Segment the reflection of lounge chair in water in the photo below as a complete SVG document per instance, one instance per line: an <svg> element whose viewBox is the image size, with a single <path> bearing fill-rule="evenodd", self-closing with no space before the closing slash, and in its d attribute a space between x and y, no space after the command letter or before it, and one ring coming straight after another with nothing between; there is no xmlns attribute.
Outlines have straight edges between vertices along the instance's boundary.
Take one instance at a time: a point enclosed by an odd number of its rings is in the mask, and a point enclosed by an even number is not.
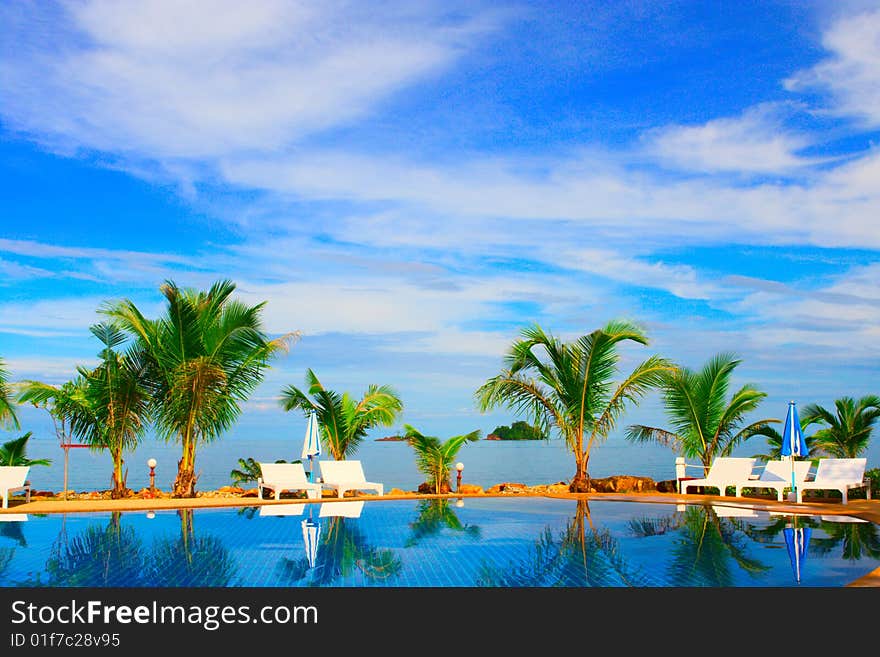
<svg viewBox="0 0 880 657"><path fill-rule="evenodd" d="M16 513L5 513L0 515L0 522L22 522L28 520L28 514Z"/></svg>
<svg viewBox="0 0 880 657"><path fill-rule="evenodd" d="M299 516L303 515L304 510L307 505L304 503L291 503L287 504L269 504L260 506L259 516Z"/></svg>
<svg viewBox="0 0 880 657"><path fill-rule="evenodd" d="M341 517L356 518L360 517L364 503L364 501L354 501L350 502L326 502L322 504L320 508L319 517Z"/></svg>
<svg viewBox="0 0 880 657"><path fill-rule="evenodd" d="M715 503L712 507L718 517L743 518L769 518L770 513L762 511L750 508L723 505Z"/></svg>

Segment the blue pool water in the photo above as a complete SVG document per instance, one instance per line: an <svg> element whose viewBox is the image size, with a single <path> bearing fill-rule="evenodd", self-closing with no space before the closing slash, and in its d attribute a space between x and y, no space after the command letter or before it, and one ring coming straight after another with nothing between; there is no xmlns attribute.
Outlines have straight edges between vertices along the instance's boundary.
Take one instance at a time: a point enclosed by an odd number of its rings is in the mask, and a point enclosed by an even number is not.
<svg viewBox="0 0 880 657"><path fill-rule="evenodd" d="M840 516L790 516L748 511L720 505L682 505L601 500L582 501L541 498L467 498L463 500L429 500L299 503L228 509L0 517L0 586L179 587L482 587L612 587L750 587L843 586L880 566L880 533L877 525ZM788 550L787 535L802 539L803 551Z"/></svg>

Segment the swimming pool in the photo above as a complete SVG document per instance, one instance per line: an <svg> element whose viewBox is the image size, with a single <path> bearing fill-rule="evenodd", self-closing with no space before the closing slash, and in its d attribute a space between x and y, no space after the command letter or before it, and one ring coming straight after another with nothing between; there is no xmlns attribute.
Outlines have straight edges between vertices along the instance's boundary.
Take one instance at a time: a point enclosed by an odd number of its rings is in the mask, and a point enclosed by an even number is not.
<svg viewBox="0 0 880 657"><path fill-rule="evenodd" d="M842 586L880 567L880 534L875 524L841 516L792 516L719 505L688 505L600 500L583 501L545 498L468 498L456 499L292 503L237 508L0 517L0 586L91 587L574 587L749 587Z"/></svg>

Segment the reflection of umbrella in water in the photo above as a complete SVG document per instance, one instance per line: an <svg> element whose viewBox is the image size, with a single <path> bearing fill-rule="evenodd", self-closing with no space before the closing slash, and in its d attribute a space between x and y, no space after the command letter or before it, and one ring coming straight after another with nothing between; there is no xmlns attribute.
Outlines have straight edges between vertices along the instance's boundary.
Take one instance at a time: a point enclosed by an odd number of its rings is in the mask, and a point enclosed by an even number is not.
<svg viewBox="0 0 880 657"><path fill-rule="evenodd" d="M808 449L803 436L794 400L790 401L785 423L781 446L781 455L789 457L791 465L791 483L792 493L797 500L794 464L795 457L803 457L808 455Z"/></svg>
<svg viewBox="0 0 880 657"><path fill-rule="evenodd" d="M792 516L792 523L788 523L783 531L784 537L792 568L797 582L800 583L801 579L801 569L806 557L807 549L811 534L811 527L797 527L797 516Z"/></svg>
<svg viewBox="0 0 880 657"><path fill-rule="evenodd" d="M313 481L313 458L320 456L320 447L319 426L316 414L313 410L309 415L305 437L301 454L301 459L309 459L309 468L308 475L309 481Z"/></svg>
<svg viewBox="0 0 880 657"><path fill-rule="evenodd" d="M313 568L315 564L317 553L318 543L320 536L320 524L314 521L309 517L302 521L302 525L303 539L309 568Z"/></svg>

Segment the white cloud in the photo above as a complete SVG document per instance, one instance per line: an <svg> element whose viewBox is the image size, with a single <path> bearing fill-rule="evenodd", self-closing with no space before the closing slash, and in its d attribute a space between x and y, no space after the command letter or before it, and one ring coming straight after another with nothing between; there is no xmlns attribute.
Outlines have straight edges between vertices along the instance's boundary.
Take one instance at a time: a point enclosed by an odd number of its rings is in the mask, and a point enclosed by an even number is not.
<svg viewBox="0 0 880 657"><path fill-rule="evenodd" d="M715 119L701 125L689 126L668 126L643 134L647 153L673 168L702 173L741 172L745 173L778 174L787 173L816 163L817 159L800 157L796 154L811 143L805 135L786 130L783 125L783 115L787 110L777 105L769 104L751 107L739 117Z"/></svg>
<svg viewBox="0 0 880 657"><path fill-rule="evenodd" d="M692 267L684 265L671 265L660 262L649 262L607 250L586 248L573 250L562 254L561 260L570 268L591 273L607 279L642 287L661 289L681 298L694 299L708 299L718 296L721 291L717 286L699 280L697 271Z"/></svg>
<svg viewBox="0 0 880 657"><path fill-rule="evenodd" d="M38 337L88 336L88 326L105 319L96 311L105 299L82 297L73 299L49 299L31 302L10 302L0 304L0 333L8 333Z"/></svg>
<svg viewBox="0 0 880 657"><path fill-rule="evenodd" d="M873 126L880 125L880 10L874 10L844 17L838 20L823 34L822 43L830 55L811 68L797 73L785 81L786 88L794 91L815 90L828 93L834 102L827 110L834 115L855 117Z"/></svg>
<svg viewBox="0 0 880 657"><path fill-rule="evenodd" d="M123 4L101 0L87 2L67 3L48 21L28 14L27 7L7 8L8 43L0 63L0 80L4 88L3 117L11 127L63 147L94 149L128 157L159 160L173 166L177 160L207 159L234 152L275 151L306 135L362 117L393 92L448 66L465 52L476 36L492 29L493 18L427 4L417 13L404 4L366 5L333 0L317 3L272 0L246 4L229 0L209 3L154 0Z"/></svg>

